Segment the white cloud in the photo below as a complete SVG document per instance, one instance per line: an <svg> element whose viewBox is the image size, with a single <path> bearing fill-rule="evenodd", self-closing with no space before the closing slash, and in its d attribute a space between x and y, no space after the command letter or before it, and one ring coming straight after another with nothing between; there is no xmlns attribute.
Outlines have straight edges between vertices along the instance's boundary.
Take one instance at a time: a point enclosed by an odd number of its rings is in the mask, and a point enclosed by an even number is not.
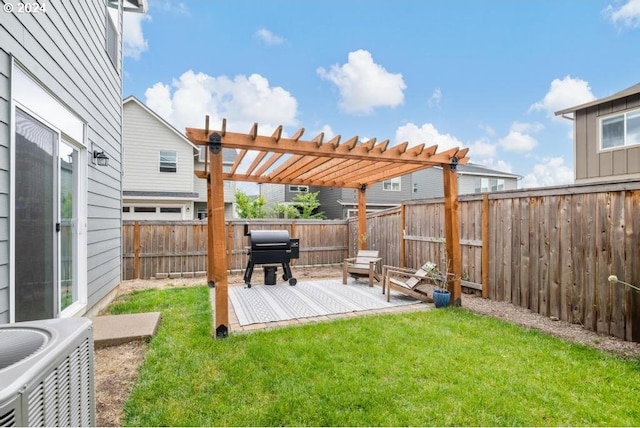
<svg viewBox="0 0 640 428"><path fill-rule="evenodd" d="M138 59L140 55L148 49L148 43L143 34L142 23L145 21L151 21L151 16L147 14L127 12L123 14L123 56Z"/></svg>
<svg viewBox="0 0 640 428"><path fill-rule="evenodd" d="M371 113L374 108L384 106L395 107L403 103L406 86L400 73L395 74L387 72L385 68L375 63L370 52L363 49L348 53L348 62L342 65L333 65L328 71L321 67L316 70L321 78L333 82L338 88L341 99L339 103L340 107L348 113L363 114Z"/></svg>
<svg viewBox="0 0 640 428"><path fill-rule="evenodd" d="M273 33L269 30L265 28L261 28L255 32L254 36L259 39L263 41L266 45L279 45L285 42L283 38Z"/></svg>
<svg viewBox="0 0 640 428"><path fill-rule="evenodd" d="M440 105L442 98L442 94L440 88L436 88L432 94L428 101L428 106L431 107L440 107Z"/></svg>
<svg viewBox="0 0 640 428"><path fill-rule="evenodd" d="M490 169L507 173L512 173L513 169L511 165L505 161L492 158L486 158L488 159L483 159L479 161L474 161L474 163L480 164ZM470 156L472 153L470 150Z"/></svg>
<svg viewBox="0 0 640 428"><path fill-rule="evenodd" d="M495 136L496 133L494 129L490 126L485 124L480 124L479 126L487 135L491 136Z"/></svg>
<svg viewBox="0 0 640 428"><path fill-rule="evenodd" d="M533 150L538 144L536 139L526 132L535 132L541 129L538 124L530 124L519 122L514 122L511 127L508 135L498 140L498 145L502 147L505 151L521 153L527 153Z"/></svg>
<svg viewBox="0 0 640 428"><path fill-rule="evenodd" d="M233 80L225 76L215 77L189 70L181 75L178 79L174 79L171 84L157 83L145 91L146 103L149 107L182 132L185 127L204 127L205 115L209 115L212 128L219 128L222 118L226 118L229 131L248 132L253 124L258 122L260 134L270 134L277 125L290 126L297 126L297 101L289 92L280 87L271 87L267 79L258 74L248 76L238 75Z"/></svg>
<svg viewBox="0 0 640 428"><path fill-rule="evenodd" d="M611 3L603 12L612 22L616 26L635 28L640 27L640 0L629 0L619 8L615 8Z"/></svg>
<svg viewBox="0 0 640 428"><path fill-rule="evenodd" d="M517 121L512 123L511 130L516 132L523 133L534 133L540 131L544 129L544 125L540 123L535 123L519 122Z"/></svg>
<svg viewBox="0 0 640 428"><path fill-rule="evenodd" d="M154 10L159 9L171 13L175 15L180 15L191 16L190 12L185 3L179 1L167 0L152 0L150 3L149 8Z"/></svg>
<svg viewBox="0 0 640 428"><path fill-rule="evenodd" d="M333 130L330 125L326 124L319 129L312 130L308 136L306 132L305 135L305 139L310 139L314 138L321 133L325 134L324 135L323 142L325 142L331 139L336 136L335 132Z"/></svg>
<svg viewBox="0 0 640 428"><path fill-rule="evenodd" d="M495 156L497 149L496 145L483 138L474 142L469 145L469 156L473 158L475 162L476 157L483 158L491 158Z"/></svg>
<svg viewBox="0 0 640 428"><path fill-rule="evenodd" d="M420 127L419 127L412 123L408 123L397 128L395 138L395 144L398 144L407 141L409 142L409 146L413 146L424 143L427 146L438 145L438 153L454 147L463 147L463 142L449 134L442 134L436 129L434 125L430 123L424 124Z"/></svg>
<svg viewBox="0 0 640 428"><path fill-rule="evenodd" d="M554 112L567 108L579 105L596 99L592 92L587 81L579 79L575 79L567 75L564 79L554 79L551 83L549 90L542 100L537 102L530 107L529 111L545 111L549 117L558 120L563 120L555 116Z"/></svg>
<svg viewBox="0 0 640 428"><path fill-rule="evenodd" d="M564 164L564 159L561 157L552 157L548 158L544 158L543 162L535 165L532 172L526 175L521 181L519 187L523 188L542 187L567 184L573 183L573 170Z"/></svg>

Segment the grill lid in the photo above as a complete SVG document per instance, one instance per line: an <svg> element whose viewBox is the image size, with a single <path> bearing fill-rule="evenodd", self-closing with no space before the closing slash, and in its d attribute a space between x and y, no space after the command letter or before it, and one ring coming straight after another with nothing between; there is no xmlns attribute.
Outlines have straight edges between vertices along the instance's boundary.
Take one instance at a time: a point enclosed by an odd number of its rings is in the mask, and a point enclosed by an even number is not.
<svg viewBox="0 0 640 428"><path fill-rule="evenodd" d="M260 250L275 249L288 249L290 245L290 240L288 230L252 230L250 233L251 245L252 249Z"/></svg>

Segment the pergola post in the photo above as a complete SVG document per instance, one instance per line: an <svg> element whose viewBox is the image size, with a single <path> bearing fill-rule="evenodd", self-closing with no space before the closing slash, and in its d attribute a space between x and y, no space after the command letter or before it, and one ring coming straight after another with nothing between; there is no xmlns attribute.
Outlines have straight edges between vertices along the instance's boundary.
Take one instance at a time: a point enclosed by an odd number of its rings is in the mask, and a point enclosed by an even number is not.
<svg viewBox="0 0 640 428"><path fill-rule="evenodd" d="M451 164L442 164L444 187L445 219L445 227L446 251L450 266L447 266L447 272L452 272L455 276L454 282L448 286L452 296L452 302L454 306L461 306L461 278L462 274L461 261L460 235L459 224L458 189L456 166L455 162Z"/></svg>
<svg viewBox="0 0 640 428"><path fill-rule="evenodd" d="M210 166L210 171L208 179L208 230L208 249L207 253L209 270L208 274L209 284L215 286L215 333L217 338L227 337L229 324L228 307L228 293L227 260L225 230L224 192L222 148L221 143L221 136L214 132L210 138L209 150Z"/></svg>
<svg viewBox="0 0 640 428"><path fill-rule="evenodd" d="M367 249L367 234L366 193L366 186L362 186L358 192L358 249L365 250Z"/></svg>

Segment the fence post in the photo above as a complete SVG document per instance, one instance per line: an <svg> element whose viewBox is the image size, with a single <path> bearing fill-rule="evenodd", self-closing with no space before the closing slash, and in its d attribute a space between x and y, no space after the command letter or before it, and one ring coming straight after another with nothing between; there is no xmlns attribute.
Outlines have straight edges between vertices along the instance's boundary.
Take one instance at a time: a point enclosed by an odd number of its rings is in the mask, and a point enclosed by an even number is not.
<svg viewBox="0 0 640 428"><path fill-rule="evenodd" d="M489 298L489 223L489 201L488 194L483 194L482 213L482 259L481 264L482 298Z"/></svg>
<svg viewBox="0 0 640 428"><path fill-rule="evenodd" d="M138 221L135 221L134 224L134 279L140 279L140 226Z"/></svg>
<svg viewBox="0 0 640 428"><path fill-rule="evenodd" d="M228 271L232 270L233 262L233 254L234 246L233 233L234 229L231 221L227 221L227 269Z"/></svg>
<svg viewBox="0 0 640 428"><path fill-rule="evenodd" d="M405 232L405 206L404 202L401 202L400 211L400 250L399 254L400 258L400 267L405 268L405 238L404 240Z"/></svg>
<svg viewBox="0 0 640 428"><path fill-rule="evenodd" d="M296 228L296 223L294 219L291 220L290 231L290 237L293 238L297 237ZM296 264L297 260L298 259L293 259L292 258L291 263L292 266Z"/></svg>

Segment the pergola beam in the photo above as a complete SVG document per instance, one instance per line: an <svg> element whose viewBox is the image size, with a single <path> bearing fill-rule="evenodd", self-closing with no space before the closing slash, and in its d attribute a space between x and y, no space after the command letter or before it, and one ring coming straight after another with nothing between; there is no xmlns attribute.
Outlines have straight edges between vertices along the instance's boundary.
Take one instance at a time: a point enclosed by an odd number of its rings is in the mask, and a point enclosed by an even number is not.
<svg viewBox="0 0 640 428"><path fill-rule="evenodd" d="M254 139L251 135L226 132L224 139L224 148L246 149L296 155L329 156L335 158L361 160L373 160L377 161L386 160L391 162L421 164L427 161L435 163L452 163L447 151L445 155L441 154L434 154L435 158L431 159L427 156L418 156L407 150L408 143L403 143L380 152L374 149L368 150L366 146L357 145L358 138L354 137L339 145L324 143L319 147L315 141L298 141L305 129L301 129L291 138L282 138L277 141L272 137L257 135ZM205 135L204 130L191 128L187 128L187 136L195 145L208 145L209 134Z"/></svg>

